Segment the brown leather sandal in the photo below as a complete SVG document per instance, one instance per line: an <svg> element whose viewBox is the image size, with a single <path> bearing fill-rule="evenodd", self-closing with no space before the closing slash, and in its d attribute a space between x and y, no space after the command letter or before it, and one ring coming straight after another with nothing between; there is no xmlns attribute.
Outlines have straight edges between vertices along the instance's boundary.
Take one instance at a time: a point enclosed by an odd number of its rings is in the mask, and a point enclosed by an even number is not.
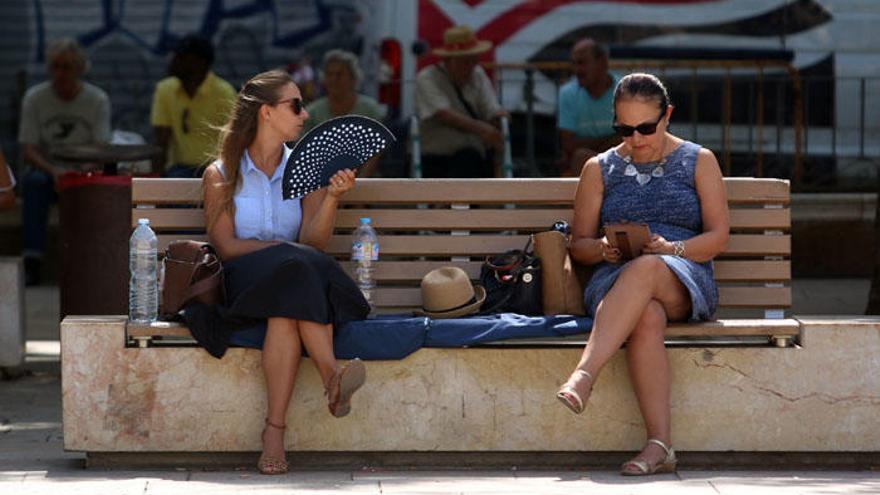
<svg viewBox="0 0 880 495"><path fill-rule="evenodd" d="M557 399L573 412L576 414L581 414L592 391L593 381L593 376L585 370L581 369L576 369L565 384L559 390L556 394ZM577 389L583 379L588 381L589 387L585 393L581 394Z"/></svg>
<svg viewBox="0 0 880 495"><path fill-rule="evenodd" d="M328 398L328 407L331 413L335 417L340 418L349 414L351 408L350 401L353 394L364 384L366 376L366 371L363 363L360 359L355 358L342 368L338 369L325 388L325 394Z"/></svg>
<svg viewBox="0 0 880 495"><path fill-rule="evenodd" d="M653 444L660 446L666 453L666 457L661 461L653 465L649 464L647 460L637 457L625 463L621 466L621 475L628 476L643 476L664 473L675 473L677 466L677 458L673 449L660 440L651 438L646 443Z"/></svg>
<svg viewBox="0 0 880 495"><path fill-rule="evenodd" d="M266 475L279 475L288 473L289 465L285 458L280 458L272 456L267 456L263 453L259 459L257 467L260 473ZM271 422L267 418L265 421L266 425L263 430L263 436L265 435L266 429L270 427L278 429L283 432L286 428L286 425L277 425Z"/></svg>

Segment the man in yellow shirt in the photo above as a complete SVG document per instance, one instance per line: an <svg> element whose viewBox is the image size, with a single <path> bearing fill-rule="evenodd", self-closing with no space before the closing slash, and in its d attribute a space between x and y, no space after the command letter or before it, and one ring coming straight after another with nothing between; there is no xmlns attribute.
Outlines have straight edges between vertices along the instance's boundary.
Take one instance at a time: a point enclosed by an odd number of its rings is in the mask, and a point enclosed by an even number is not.
<svg viewBox="0 0 880 495"><path fill-rule="evenodd" d="M230 84L210 71L214 56L213 48L209 40L202 36L193 34L183 37L173 49L174 55L169 67L169 76L158 83L154 92L151 116L155 144L164 151L153 160L153 172L168 177L184 178L200 176L202 168L215 153L220 126L227 121L236 93Z"/></svg>

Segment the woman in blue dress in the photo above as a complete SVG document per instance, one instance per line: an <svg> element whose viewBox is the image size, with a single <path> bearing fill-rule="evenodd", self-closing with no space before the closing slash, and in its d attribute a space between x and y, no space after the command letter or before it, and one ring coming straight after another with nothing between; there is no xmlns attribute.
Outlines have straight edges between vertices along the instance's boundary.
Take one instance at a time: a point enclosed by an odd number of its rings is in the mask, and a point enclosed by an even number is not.
<svg viewBox="0 0 880 495"><path fill-rule="evenodd" d="M364 365L356 359L339 368L333 353L333 328L348 321L365 318L371 309L358 288L333 259L321 252L331 238L339 198L355 186L355 174L349 168L332 175L329 186L292 200L282 200L281 184L285 165L291 152L284 144L299 137L308 114L303 105L300 91L286 72L276 70L258 74L243 85L221 137L219 160L206 169L204 176L205 208L208 237L225 263L227 304L208 308L199 306L187 307L184 318L194 335L207 336L222 356L230 333L260 321L267 327L262 349L262 364L267 388L267 412L262 436L263 450L257 466L262 474L282 474L288 471L283 441L287 412L303 350L307 351L324 383L330 413L339 418L349 413L351 396L365 381Z"/></svg>
<svg viewBox="0 0 880 495"><path fill-rule="evenodd" d="M594 321L590 338L573 373L557 394L558 399L575 413L582 413L599 372L625 342L630 376L647 432L647 441L642 451L620 468L623 475L640 475L675 471L677 460L671 447L670 376L663 336L668 322L712 319L718 299L711 260L725 249L729 238L729 217L725 189L717 160L711 151L667 132L672 109L665 86L652 74L632 74L621 79L614 92L615 128L623 143L585 162L575 199L571 252L577 262L597 266L585 292L585 305ZM641 256L626 262L603 234L601 226L622 221L647 223L652 235Z"/></svg>

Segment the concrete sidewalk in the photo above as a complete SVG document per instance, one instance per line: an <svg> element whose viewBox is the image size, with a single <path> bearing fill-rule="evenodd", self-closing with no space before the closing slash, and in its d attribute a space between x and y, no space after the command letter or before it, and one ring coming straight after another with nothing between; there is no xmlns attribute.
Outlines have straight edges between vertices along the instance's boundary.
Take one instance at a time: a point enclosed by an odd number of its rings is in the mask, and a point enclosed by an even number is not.
<svg viewBox="0 0 880 495"><path fill-rule="evenodd" d="M58 358L59 354L58 299L57 287L27 288L26 300L28 347L28 362L10 379L0 382L0 495L35 494L89 494L232 493L243 491L250 493L416 493L420 494L485 493L561 494L588 493L639 494L644 493L747 494L774 493L811 494L827 493L880 494L880 472L824 471L780 471L766 472L744 471L687 471L645 479L622 478L612 471L525 471L509 470L487 471L388 471L367 467L357 470L335 471L295 471L281 477L263 477L250 466L214 472L186 469L159 471L117 471L85 470L83 454L64 452L62 448L61 397ZM861 314L866 303L869 281L861 279L794 280L792 314Z"/></svg>

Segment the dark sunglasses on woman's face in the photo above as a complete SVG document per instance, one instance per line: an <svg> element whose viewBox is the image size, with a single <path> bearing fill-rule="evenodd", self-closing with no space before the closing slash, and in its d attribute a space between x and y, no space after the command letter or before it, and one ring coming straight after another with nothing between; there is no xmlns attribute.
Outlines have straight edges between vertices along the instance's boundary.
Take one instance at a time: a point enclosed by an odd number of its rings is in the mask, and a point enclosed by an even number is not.
<svg viewBox="0 0 880 495"><path fill-rule="evenodd" d="M286 103L289 104L295 115L300 115L304 107L302 100L299 98L291 98L293 99L279 101L275 104L282 104Z"/></svg>
<svg viewBox="0 0 880 495"><path fill-rule="evenodd" d="M652 123L643 123L636 126L632 126L614 123L612 127L617 134L622 137L631 137L637 130L640 135L646 136L654 134L658 125L662 120L665 114L665 108L656 121Z"/></svg>

